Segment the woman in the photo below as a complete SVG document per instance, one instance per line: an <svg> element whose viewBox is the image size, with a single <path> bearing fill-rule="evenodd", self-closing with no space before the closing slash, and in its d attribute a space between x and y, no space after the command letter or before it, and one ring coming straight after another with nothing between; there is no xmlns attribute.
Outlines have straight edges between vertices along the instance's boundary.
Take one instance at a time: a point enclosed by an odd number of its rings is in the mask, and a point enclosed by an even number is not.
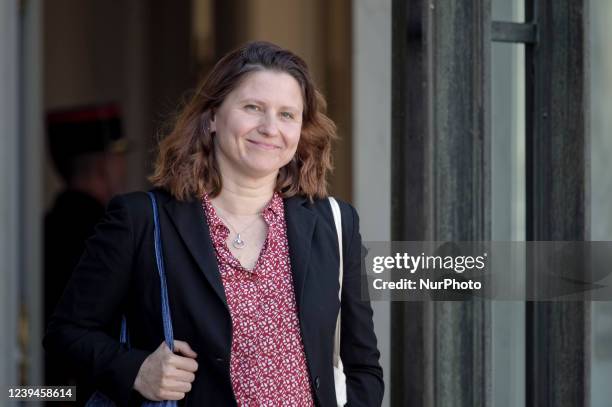
<svg viewBox="0 0 612 407"><path fill-rule="evenodd" d="M335 135L335 125L324 114L325 102L315 88L305 63L297 56L272 44L257 42L244 45L221 59L180 115L172 132L162 141L152 181L157 200L174 337L174 354L163 341L159 277L156 273L151 203L145 193L133 193L113 198L104 220L96 229L52 319L45 338L45 348L61 354L95 382L98 388L120 405L139 405L145 397L151 400L183 400L184 405L311 405L336 406L332 360L335 325L340 306L338 296L338 240L324 180L331 166L331 142ZM361 299L361 242L356 211L346 203L341 203L344 266L342 297L341 356L347 381L348 405L379 406L384 392L369 301ZM127 319L131 349L117 342L117 323L123 314Z"/></svg>

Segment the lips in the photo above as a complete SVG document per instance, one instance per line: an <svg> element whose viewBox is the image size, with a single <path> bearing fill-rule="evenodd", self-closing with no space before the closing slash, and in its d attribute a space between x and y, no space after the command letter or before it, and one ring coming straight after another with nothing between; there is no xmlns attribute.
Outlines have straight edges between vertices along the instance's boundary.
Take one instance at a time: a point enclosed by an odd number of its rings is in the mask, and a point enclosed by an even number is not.
<svg viewBox="0 0 612 407"><path fill-rule="evenodd" d="M273 144L266 143L258 141L247 139L247 141L255 146L264 150L273 150L280 149L280 147Z"/></svg>

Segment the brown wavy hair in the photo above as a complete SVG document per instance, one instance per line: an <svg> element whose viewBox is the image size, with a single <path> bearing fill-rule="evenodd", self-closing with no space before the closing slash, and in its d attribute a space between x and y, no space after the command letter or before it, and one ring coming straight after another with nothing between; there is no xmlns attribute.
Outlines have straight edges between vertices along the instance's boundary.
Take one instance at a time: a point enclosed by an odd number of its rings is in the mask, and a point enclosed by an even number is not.
<svg viewBox="0 0 612 407"><path fill-rule="evenodd" d="M305 62L293 53L268 42L250 42L224 56L214 67L179 113L171 131L160 143L153 175L148 178L155 186L164 188L177 199L183 201L207 193L213 197L218 195L222 188L222 179L215 155L214 138L210 130L210 122L214 112L249 73L265 70L269 70L287 73L296 79L301 88L304 104L301 134L295 155L290 162L279 170L275 190L285 197L301 195L311 199L327 197L327 174L332 168L331 142L337 137L335 123L325 114L326 105L325 99L315 86Z"/></svg>

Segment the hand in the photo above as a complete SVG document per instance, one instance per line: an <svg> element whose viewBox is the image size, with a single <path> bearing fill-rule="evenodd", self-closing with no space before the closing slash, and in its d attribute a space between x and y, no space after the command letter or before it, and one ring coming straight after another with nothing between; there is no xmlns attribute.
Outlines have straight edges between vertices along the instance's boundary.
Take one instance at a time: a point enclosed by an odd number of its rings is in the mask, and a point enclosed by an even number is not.
<svg viewBox="0 0 612 407"><path fill-rule="evenodd" d="M195 359L197 355L185 341L174 340L174 346L175 352L182 354L183 356L173 353L163 341L160 345L154 352L147 357L141 366L134 383L134 388L145 398L153 401L170 400L180 400L184 398L186 393L191 390L191 384L194 380L198 365Z"/></svg>

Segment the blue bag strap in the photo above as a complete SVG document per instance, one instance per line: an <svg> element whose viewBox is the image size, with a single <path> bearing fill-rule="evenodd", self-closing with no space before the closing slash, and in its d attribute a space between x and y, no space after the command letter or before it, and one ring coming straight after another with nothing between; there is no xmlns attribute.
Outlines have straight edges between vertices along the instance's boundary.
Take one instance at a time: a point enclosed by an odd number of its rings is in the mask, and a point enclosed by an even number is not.
<svg viewBox="0 0 612 407"><path fill-rule="evenodd" d="M160 229L157 205L155 196L153 192L148 192L152 204L154 223L154 240L156 261L158 273L160 278L163 322L164 334L165 341L170 350L174 351L173 329L169 305L167 286L165 272ZM142 403L141 407L177 407L178 403L174 400L152 401L147 400Z"/></svg>
<svg viewBox="0 0 612 407"><path fill-rule="evenodd" d="M121 326L120 337L120 343L129 345L129 339L127 330L127 326L126 317L122 316Z"/></svg>
<svg viewBox="0 0 612 407"><path fill-rule="evenodd" d="M158 273L160 278L161 290L162 312L164 335L165 340L167 345L171 351L174 351L174 344L172 323L169 305L167 286L165 274L163 254L162 250L161 237L157 205L155 196L153 192L148 192L152 204L154 223L154 240L156 261Z"/></svg>

